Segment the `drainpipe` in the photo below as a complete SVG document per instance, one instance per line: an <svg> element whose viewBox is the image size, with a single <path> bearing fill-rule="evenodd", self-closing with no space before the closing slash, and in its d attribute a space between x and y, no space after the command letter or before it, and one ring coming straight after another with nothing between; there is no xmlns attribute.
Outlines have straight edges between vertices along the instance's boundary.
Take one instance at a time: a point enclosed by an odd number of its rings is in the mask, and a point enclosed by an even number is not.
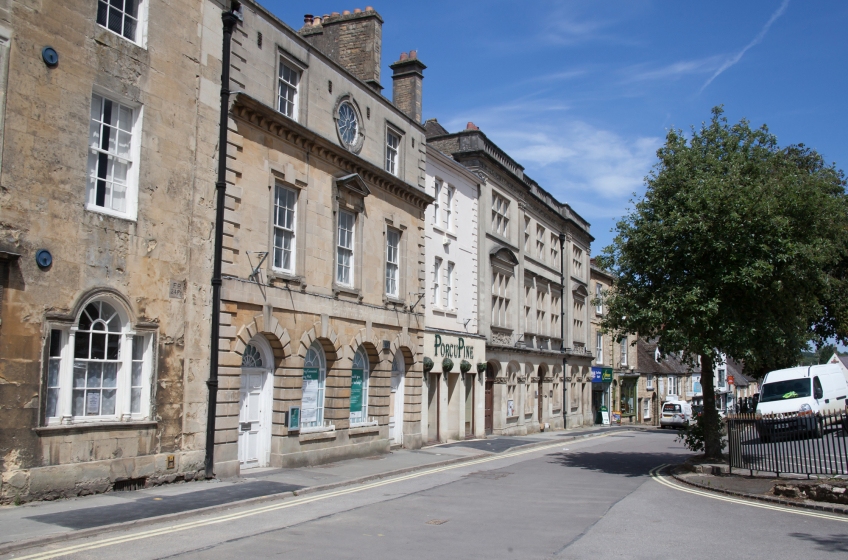
<svg viewBox="0 0 848 560"><path fill-rule="evenodd" d="M230 59L232 33L238 19L232 11L222 13L223 31L223 42L219 134L218 170L216 185L216 214L212 288L212 318L210 348L210 370L207 382L208 398L205 456L205 478L214 478L214 451L218 382L218 365L220 322L220 300L222 281L222 253L226 174L227 130L230 92L229 87Z"/></svg>
<svg viewBox="0 0 848 560"><path fill-rule="evenodd" d="M560 300L561 304L561 308L560 312L561 316L561 351L563 354L563 400L562 405L564 420L564 424L563 428L567 428L567 417L568 403L566 399L567 395L567 384L565 380L567 373L566 369L567 365L567 361L565 353L566 331L565 301L566 297L565 274L565 241L566 237L564 233L560 233L559 237L561 246L560 252L561 258L561 272L560 276L561 290L561 295Z"/></svg>

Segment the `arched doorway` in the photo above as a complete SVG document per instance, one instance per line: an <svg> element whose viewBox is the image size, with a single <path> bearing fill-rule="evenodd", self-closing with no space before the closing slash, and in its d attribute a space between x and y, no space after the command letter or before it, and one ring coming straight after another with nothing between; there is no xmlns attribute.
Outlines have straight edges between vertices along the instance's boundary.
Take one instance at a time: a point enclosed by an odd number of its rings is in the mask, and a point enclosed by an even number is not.
<svg viewBox="0 0 848 560"><path fill-rule="evenodd" d="M547 375L547 365L543 364L538 367L537 396L537 414L540 430L544 430L545 418L544 412L545 408L544 403L545 403L544 380Z"/></svg>
<svg viewBox="0 0 848 560"><path fill-rule="evenodd" d="M488 362L486 368L485 391L484 419L485 425L485 434L488 435L493 433L493 419L494 397L494 383L496 375L495 368L491 362Z"/></svg>
<svg viewBox="0 0 848 560"><path fill-rule="evenodd" d="M262 336L254 338L245 349L242 358L240 382L238 454L241 469L267 466L269 462L270 446L271 389L272 385L273 355L267 342Z"/></svg>
<svg viewBox="0 0 848 560"><path fill-rule="evenodd" d="M398 349L395 354L392 366L391 377L391 393L390 406L389 433L390 443L393 445L403 445L403 439L404 396L405 380L405 368L406 370L405 358L402 351Z"/></svg>

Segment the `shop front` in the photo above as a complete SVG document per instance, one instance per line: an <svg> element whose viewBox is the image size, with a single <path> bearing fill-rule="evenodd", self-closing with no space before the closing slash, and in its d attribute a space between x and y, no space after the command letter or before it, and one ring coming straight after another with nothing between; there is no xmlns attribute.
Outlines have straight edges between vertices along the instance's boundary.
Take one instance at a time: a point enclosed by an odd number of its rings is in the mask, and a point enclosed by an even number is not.
<svg viewBox="0 0 848 560"><path fill-rule="evenodd" d="M637 412L637 386L639 378L639 374L625 374L620 376L620 396L618 406L622 424L636 422Z"/></svg>
<svg viewBox="0 0 848 560"><path fill-rule="evenodd" d="M613 369L608 367L592 367L592 412L595 425L604 424L604 417L603 412L608 412L610 408L612 394L611 389L613 378Z"/></svg>
<svg viewBox="0 0 848 560"><path fill-rule="evenodd" d="M428 442L435 443L481 437L485 436L485 340L482 336L427 330L424 334L424 379L427 409L422 416L422 432ZM479 369L477 364L484 364Z"/></svg>

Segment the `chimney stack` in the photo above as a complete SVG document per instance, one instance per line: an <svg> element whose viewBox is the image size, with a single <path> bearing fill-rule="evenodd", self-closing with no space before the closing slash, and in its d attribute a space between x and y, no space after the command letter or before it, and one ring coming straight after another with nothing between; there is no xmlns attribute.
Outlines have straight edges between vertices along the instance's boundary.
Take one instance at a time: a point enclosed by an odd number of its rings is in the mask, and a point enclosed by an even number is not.
<svg viewBox="0 0 848 560"><path fill-rule="evenodd" d="M413 50L408 53L401 53L399 60L389 66L393 71L393 101L394 105L417 123L422 123L422 105L423 71L427 67L417 59L417 51Z"/></svg>
<svg viewBox="0 0 848 560"><path fill-rule="evenodd" d="M299 30L299 34L315 47L379 93L383 88L380 83L382 36L382 17L369 5L364 9L346 10L342 13L334 12L321 18L315 18L312 23L307 23Z"/></svg>

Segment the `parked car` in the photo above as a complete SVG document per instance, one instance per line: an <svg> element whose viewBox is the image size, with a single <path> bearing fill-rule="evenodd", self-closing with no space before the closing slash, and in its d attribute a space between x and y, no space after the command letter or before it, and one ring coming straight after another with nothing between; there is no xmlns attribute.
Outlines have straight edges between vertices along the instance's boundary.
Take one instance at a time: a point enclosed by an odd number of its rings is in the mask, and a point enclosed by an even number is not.
<svg viewBox="0 0 848 560"><path fill-rule="evenodd" d="M756 425L761 441L768 442L782 434L803 434L821 438L822 430L819 418L823 415L843 411L848 393L848 384L841 366L836 364L796 367L770 372L764 377L756 410Z"/></svg>
<svg viewBox="0 0 848 560"><path fill-rule="evenodd" d="M660 425L661 428L672 427L682 428L688 425L692 419L692 407L687 401L668 401L663 404Z"/></svg>

